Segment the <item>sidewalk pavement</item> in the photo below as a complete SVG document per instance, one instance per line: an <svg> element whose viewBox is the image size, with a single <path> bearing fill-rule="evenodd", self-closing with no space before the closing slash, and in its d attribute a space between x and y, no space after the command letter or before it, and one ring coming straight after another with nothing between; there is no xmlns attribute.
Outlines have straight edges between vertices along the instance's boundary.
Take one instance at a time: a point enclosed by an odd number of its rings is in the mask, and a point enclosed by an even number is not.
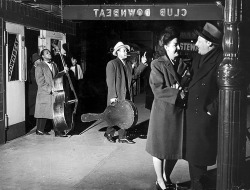
<svg viewBox="0 0 250 190"><path fill-rule="evenodd" d="M144 94L136 96L135 101L139 115L138 123L131 131L131 135L134 135L136 144L109 143L104 137L104 132L107 126L105 122L96 121L88 124L89 129L83 133L73 135L67 138L54 137L53 131L50 136L40 136L35 134L33 129L31 133L6 143L0 147L0 190L150 190L155 189L156 176L152 164L152 157L145 151L146 137L150 111L144 108ZM187 161L179 160L177 163L171 176L172 181L176 183L187 183L190 181ZM86 123L80 123L84 129L86 129ZM212 165L211 170L216 167Z"/></svg>

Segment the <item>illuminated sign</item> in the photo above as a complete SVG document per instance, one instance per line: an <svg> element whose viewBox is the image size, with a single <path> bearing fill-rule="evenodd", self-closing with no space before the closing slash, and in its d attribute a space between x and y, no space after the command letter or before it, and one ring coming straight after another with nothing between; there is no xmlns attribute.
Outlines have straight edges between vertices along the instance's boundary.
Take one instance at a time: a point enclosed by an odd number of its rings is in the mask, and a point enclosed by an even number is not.
<svg viewBox="0 0 250 190"><path fill-rule="evenodd" d="M161 5L66 5L63 9L63 15L64 19L77 20L223 20L223 7L219 6L215 4L163 4Z"/></svg>

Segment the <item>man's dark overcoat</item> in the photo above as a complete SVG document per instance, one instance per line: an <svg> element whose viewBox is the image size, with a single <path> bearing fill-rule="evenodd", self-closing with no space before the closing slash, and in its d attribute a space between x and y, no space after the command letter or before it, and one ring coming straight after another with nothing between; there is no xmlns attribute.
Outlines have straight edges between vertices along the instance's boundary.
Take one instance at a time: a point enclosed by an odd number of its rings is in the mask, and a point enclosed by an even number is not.
<svg viewBox="0 0 250 190"><path fill-rule="evenodd" d="M167 57L166 55L154 60L151 64L151 71L149 81L151 87L154 95L154 100L152 106L147 137L146 150L148 153L155 157L163 159L177 159L182 158L183 133L184 111L183 107L176 106L178 100L179 94L179 89L171 88L172 84L181 83L181 77L185 70L185 66L183 62L180 62L176 73L173 65Z"/></svg>
<svg viewBox="0 0 250 190"><path fill-rule="evenodd" d="M141 62L140 64L137 68L133 70L132 65L130 61L125 61L125 65L123 65L122 61L117 57L117 58L112 60L107 63L106 72L106 80L108 88L107 105L110 105L110 99L113 98L118 98L118 101L125 100L127 89L129 92L131 96L130 87L133 75L138 75L147 67L143 64ZM127 82L128 86L126 86L126 79L127 77Z"/></svg>
<svg viewBox="0 0 250 190"><path fill-rule="evenodd" d="M215 164L217 152L217 148L218 112L218 91L219 93L217 82L217 69L219 65L223 59L223 53L221 48L215 48L206 54L202 55L197 54L197 56L193 59L191 73L193 73L192 79L189 84L189 91L187 107L186 114L186 158L191 164L205 166L211 165ZM206 113L211 112L211 116Z"/></svg>

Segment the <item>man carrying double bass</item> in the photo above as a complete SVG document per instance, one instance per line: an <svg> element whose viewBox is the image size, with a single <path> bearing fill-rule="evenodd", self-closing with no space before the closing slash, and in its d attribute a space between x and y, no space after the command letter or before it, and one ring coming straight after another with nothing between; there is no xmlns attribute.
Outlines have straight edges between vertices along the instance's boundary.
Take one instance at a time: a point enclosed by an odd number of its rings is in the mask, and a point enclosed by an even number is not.
<svg viewBox="0 0 250 190"><path fill-rule="evenodd" d="M129 46L122 43L123 42L119 42L114 46L113 55L118 57L108 62L106 69L106 80L108 88L107 105L109 105L117 101L121 101L127 99L127 100L131 100L131 93L130 88L133 75L138 75L145 69L147 65L146 61L147 61L146 57L145 52L141 59L141 62L139 66L135 69L133 69L133 67L131 63L127 60L126 61L127 56L127 52L128 50L129 52L130 48ZM135 142L127 138L125 129L119 129L118 131L119 137L118 141L119 143L123 143L134 144ZM115 143L114 134L116 130L115 130L114 126L108 126L106 131L104 135L107 139L109 141L113 143Z"/></svg>
<svg viewBox="0 0 250 190"><path fill-rule="evenodd" d="M59 72L59 71L55 63L51 61L51 52L47 49L43 49L40 54L41 60L37 65L35 69L35 77L38 88L36 99L35 112L34 117L37 118L37 127L36 134L39 135L50 135L49 133L44 131L45 126L48 118L52 120L54 116L53 108L54 98L56 92L54 90L54 79L62 76L66 73L68 72L68 67L64 67L63 71ZM59 129L54 126L55 137L56 136L61 137L65 137L67 136L63 131Z"/></svg>

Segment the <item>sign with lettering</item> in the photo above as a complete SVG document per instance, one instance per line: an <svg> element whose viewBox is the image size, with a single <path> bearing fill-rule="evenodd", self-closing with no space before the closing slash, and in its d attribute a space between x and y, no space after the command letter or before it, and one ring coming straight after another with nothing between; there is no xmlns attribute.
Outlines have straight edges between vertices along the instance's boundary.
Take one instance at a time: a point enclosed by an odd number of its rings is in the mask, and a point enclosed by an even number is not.
<svg viewBox="0 0 250 190"><path fill-rule="evenodd" d="M8 71L9 77L9 81L11 80L14 67L16 62L17 62L18 58L17 55L18 57L18 50L19 42L17 37L16 37L13 45L13 49L12 49L10 58L9 62Z"/></svg>
<svg viewBox="0 0 250 190"><path fill-rule="evenodd" d="M197 51L198 49L195 45L194 43L188 42L181 42L180 45L180 50L183 51Z"/></svg>
<svg viewBox="0 0 250 190"><path fill-rule="evenodd" d="M215 4L162 4L160 5L68 5L64 6L63 11L63 15L64 19L75 20L223 20L223 7Z"/></svg>

